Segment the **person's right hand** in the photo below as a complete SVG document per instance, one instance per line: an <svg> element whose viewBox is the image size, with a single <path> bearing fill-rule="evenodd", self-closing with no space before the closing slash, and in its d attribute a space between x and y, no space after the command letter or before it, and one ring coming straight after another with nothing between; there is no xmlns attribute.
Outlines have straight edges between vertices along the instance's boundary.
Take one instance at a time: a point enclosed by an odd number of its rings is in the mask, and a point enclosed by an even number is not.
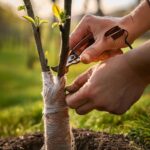
<svg viewBox="0 0 150 150"><path fill-rule="evenodd" d="M70 39L70 48L74 47L83 37L90 33L92 33L95 40L94 44L93 44L84 50L81 55L80 58L83 63L89 63L95 61L104 60L117 54L121 54L122 53L121 48L126 47L124 40L125 40L125 37L123 36L119 38L114 41L112 38L108 38L104 37L104 34L113 27L116 26L118 26L128 31L129 35L129 37L128 39L130 43L135 39L132 37L132 33L130 36L130 29L132 25L132 20L131 16L126 16L121 18L109 17L99 17L90 15L86 15L81 21L77 27L76 27L75 31L71 34ZM102 53L105 51L107 51L107 53Z"/></svg>

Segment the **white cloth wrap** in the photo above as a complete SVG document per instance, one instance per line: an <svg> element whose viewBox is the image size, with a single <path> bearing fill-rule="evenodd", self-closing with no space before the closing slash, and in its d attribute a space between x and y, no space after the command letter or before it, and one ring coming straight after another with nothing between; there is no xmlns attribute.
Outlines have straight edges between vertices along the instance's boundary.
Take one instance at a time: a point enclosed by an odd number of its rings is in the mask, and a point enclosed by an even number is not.
<svg viewBox="0 0 150 150"><path fill-rule="evenodd" d="M61 89L64 89L65 83L65 79L63 78L59 80L57 77L53 77L49 72L42 72L43 88L42 94L44 101L44 107L43 114L45 115L51 113L56 113L62 111L66 108L67 108L64 101L62 101L63 97L61 96L65 96L60 92L62 92ZM57 94L61 93L60 94L60 95Z"/></svg>

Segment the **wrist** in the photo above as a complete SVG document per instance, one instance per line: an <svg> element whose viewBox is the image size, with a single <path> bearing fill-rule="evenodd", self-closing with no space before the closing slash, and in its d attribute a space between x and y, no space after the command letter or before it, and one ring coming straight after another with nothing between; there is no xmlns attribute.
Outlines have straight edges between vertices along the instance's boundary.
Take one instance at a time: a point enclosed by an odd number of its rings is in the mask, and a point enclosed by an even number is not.
<svg viewBox="0 0 150 150"><path fill-rule="evenodd" d="M150 29L150 21L149 16L150 12L150 8L147 2L148 1L143 1L136 9L129 14L123 17L122 18L120 21L120 25L123 29L127 30L129 35L128 38L129 43L131 43L137 38L144 33Z"/></svg>
<svg viewBox="0 0 150 150"><path fill-rule="evenodd" d="M150 55L150 51L149 46L150 48L150 42L148 42L143 45L131 51L127 52L124 56L127 62L130 67L135 73L143 82L143 83L148 84L150 83L150 69L148 69L150 66L150 58L149 60Z"/></svg>
<svg viewBox="0 0 150 150"><path fill-rule="evenodd" d="M141 2L137 8L133 11L130 14L132 18L133 22L133 28L132 28L134 31L133 35L134 33L137 39L137 37L138 37L150 29L150 21L149 16L150 12L150 8L146 0L142 2Z"/></svg>
<svg viewBox="0 0 150 150"><path fill-rule="evenodd" d="M133 19L131 15L130 14L123 17L122 18L120 21L120 27L124 29L128 32L128 40L130 44L133 43L137 36L138 35L134 35L137 33L133 30L135 30L134 25Z"/></svg>

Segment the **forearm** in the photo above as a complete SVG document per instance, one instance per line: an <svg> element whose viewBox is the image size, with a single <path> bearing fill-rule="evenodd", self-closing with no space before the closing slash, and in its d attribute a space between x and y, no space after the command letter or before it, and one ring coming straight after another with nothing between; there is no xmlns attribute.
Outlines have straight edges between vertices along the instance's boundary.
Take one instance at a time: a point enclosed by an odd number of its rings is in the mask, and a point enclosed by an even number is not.
<svg viewBox="0 0 150 150"><path fill-rule="evenodd" d="M132 69L137 73L142 80L148 84L150 83L150 40L141 46L132 51L129 52L125 54L125 56L127 60L127 61Z"/></svg>
<svg viewBox="0 0 150 150"><path fill-rule="evenodd" d="M128 39L130 42L131 43L137 38L144 33L150 29L150 6L149 6L147 1L145 0L144 0L139 6L129 14L122 19L121 22L122 27L128 31L129 35Z"/></svg>
<svg viewBox="0 0 150 150"><path fill-rule="evenodd" d="M150 6L149 6L147 1L145 0L132 12L131 11L131 15L133 20L133 27L135 27L134 31L137 37L143 33L150 29Z"/></svg>

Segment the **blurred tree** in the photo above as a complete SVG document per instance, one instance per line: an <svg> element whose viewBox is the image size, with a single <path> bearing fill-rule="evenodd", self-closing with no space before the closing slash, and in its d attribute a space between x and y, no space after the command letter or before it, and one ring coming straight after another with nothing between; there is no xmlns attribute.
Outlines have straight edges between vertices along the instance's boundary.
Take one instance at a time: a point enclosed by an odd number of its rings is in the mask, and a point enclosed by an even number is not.
<svg viewBox="0 0 150 150"><path fill-rule="evenodd" d="M33 69L34 65L34 63L38 60L38 56L34 54L36 53L32 51L33 47L33 44L31 44L32 39L31 32L29 25L19 19L11 8L7 6L0 5L0 21L1 19L0 28L0 49L1 51L2 47L5 47L11 44L12 44L13 48L18 45L23 45L23 43L28 43L28 47L26 52L27 58L26 62L27 68L32 69Z"/></svg>
<svg viewBox="0 0 150 150"><path fill-rule="evenodd" d="M138 5L141 1L142 0L137 0L136 4Z"/></svg>
<svg viewBox="0 0 150 150"><path fill-rule="evenodd" d="M96 0L96 3L97 9L95 14L100 16L104 16L104 14L101 8L101 0ZM89 2L89 0L85 0L84 2L84 6L83 10L84 8L83 13L86 14L87 13Z"/></svg>
<svg viewBox="0 0 150 150"><path fill-rule="evenodd" d="M4 37L2 38L8 37L11 33L15 33L18 34L16 33L18 29L16 26L17 21L18 23L18 18L16 17L15 16L13 12L9 7L5 7L1 5L0 6L0 15L1 13L0 18L0 23L1 21L0 26L0 37Z"/></svg>
<svg viewBox="0 0 150 150"><path fill-rule="evenodd" d="M85 0L84 3L84 10L83 11L85 15L87 12L89 1L90 0Z"/></svg>
<svg viewBox="0 0 150 150"><path fill-rule="evenodd" d="M103 16L104 16L104 14L101 8L101 0L96 0L97 8L97 10L96 15Z"/></svg>
<svg viewBox="0 0 150 150"><path fill-rule="evenodd" d="M20 40L22 36L22 34L20 32L21 28L23 27L21 23L19 23L20 19L17 17L16 16L13 11L10 7L4 5L0 5L0 49L4 48L2 47L8 46L8 44L6 44L8 41L9 40L9 44L11 44L15 45L19 42L21 42Z"/></svg>

